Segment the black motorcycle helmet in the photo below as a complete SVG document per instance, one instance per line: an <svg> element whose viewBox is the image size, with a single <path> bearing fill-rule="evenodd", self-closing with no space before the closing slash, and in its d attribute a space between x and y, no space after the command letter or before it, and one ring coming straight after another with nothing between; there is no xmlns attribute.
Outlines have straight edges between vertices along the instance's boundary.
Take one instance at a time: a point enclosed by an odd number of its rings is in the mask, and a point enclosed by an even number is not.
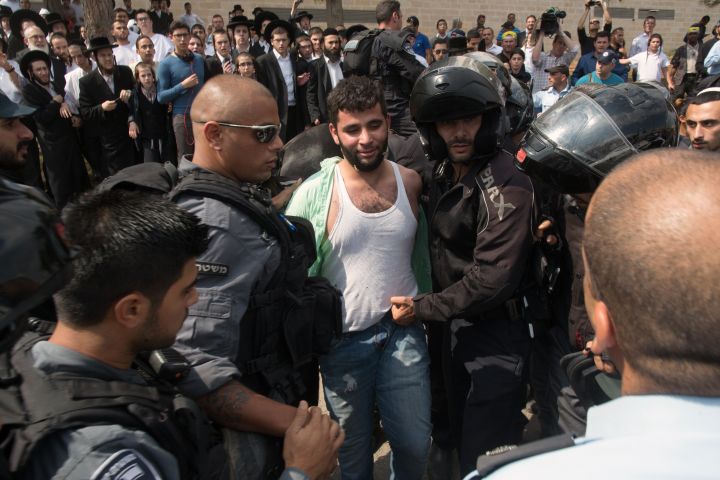
<svg viewBox="0 0 720 480"><path fill-rule="evenodd" d="M529 86L513 77L511 77L511 94L506 101L505 108L509 126L508 134L514 134L526 130L534 118L534 104L531 90Z"/></svg>
<svg viewBox="0 0 720 480"><path fill-rule="evenodd" d="M0 179L0 266L0 348L0 352L8 350L24 330L28 312L48 299L66 283L69 276L71 255L63 240L63 226L55 208L36 190Z"/></svg>
<svg viewBox="0 0 720 480"><path fill-rule="evenodd" d="M503 87L504 91L504 96L501 92L504 101L511 95L512 88L511 83L512 76L507 68L499 58L488 52L481 52L480 51L467 53L465 56L481 62L486 66L496 75Z"/></svg>
<svg viewBox="0 0 720 480"><path fill-rule="evenodd" d="M560 100L535 120L521 142L515 161L516 166L522 171L562 193L589 193L594 191L605 176L616 166L634 154L648 149L678 146L678 118L673 106L659 87L651 83L638 82L613 86L590 84L583 85Z"/></svg>
<svg viewBox="0 0 720 480"><path fill-rule="evenodd" d="M421 74L415 84L410 97L410 109L413 120L416 124L426 153L432 160L444 160L448 155L446 144L436 131L435 122L442 120L453 120L483 114L482 125L475 138L474 147L477 155L482 156L493 154L499 149L505 133L504 104L499 93L501 86L496 76L484 64L463 56L447 58L433 64Z"/></svg>

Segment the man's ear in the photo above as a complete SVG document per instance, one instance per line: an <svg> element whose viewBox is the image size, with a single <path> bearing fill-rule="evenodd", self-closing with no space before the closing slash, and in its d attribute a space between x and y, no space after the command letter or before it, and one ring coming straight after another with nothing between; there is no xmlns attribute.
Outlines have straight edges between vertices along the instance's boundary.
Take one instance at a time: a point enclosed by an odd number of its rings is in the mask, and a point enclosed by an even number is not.
<svg viewBox="0 0 720 480"><path fill-rule="evenodd" d="M331 135L336 145L340 145L340 142L337 129L335 125L333 123L329 123L328 126Z"/></svg>
<svg viewBox="0 0 720 480"><path fill-rule="evenodd" d="M133 329L144 323L151 313L152 307L150 299L139 292L135 291L128 294L122 297L113 304L112 309L115 321L127 329Z"/></svg>
<svg viewBox="0 0 720 480"><path fill-rule="evenodd" d="M604 352L608 351L616 346L617 344L615 329L611 314L604 302L597 300L596 301L593 307L593 327L595 331L595 342L599 351Z"/></svg>
<svg viewBox="0 0 720 480"><path fill-rule="evenodd" d="M218 151L222 150L222 129L216 122L210 121L203 125L202 132L209 146L214 150Z"/></svg>

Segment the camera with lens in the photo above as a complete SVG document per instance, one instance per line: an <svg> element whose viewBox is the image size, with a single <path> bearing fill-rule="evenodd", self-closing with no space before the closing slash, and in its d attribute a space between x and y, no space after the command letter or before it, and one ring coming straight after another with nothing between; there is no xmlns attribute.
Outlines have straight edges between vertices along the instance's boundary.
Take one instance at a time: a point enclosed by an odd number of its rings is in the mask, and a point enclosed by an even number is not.
<svg viewBox="0 0 720 480"><path fill-rule="evenodd" d="M566 12L555 7L551 7L541 14L541 19L540 30L547 36L551 36L558 32L559 26L558 19L564 19L566 16Z"/></svg>

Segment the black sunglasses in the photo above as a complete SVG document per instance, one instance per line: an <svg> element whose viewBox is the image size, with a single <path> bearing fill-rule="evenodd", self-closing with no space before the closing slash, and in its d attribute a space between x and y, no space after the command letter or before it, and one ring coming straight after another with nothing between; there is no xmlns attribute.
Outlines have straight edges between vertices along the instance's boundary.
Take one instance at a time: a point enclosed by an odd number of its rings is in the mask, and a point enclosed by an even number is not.
<svg viewBox="0 0 720 480"><path fill-rule="evenodd" d="M217 121L216 123L222 126L234 128L245 128L254 130L256 138L260 143L269 143L277 136L281 129L281 125L243 125ZM193 121L193 123L203 124L208 122L206 121Z"/></svg>

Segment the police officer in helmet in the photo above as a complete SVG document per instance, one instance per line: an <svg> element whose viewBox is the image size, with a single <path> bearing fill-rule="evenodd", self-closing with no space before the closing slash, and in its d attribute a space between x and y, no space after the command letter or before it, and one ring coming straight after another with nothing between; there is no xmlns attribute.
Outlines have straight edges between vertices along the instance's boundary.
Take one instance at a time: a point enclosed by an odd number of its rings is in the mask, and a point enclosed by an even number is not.
<svg viewBox="0 0 720 480"><path fill-rule="evenodd" d="M678 118L666 94L656 84L639 82L614 86L588 85L578 88L559 101L531 124L516 156L516 166L542 185L559 194L555 203L546 214L551 218L562 247L556 261L560 273L553 286L553 321L546 335L542 334L537 338L535 347L545 351L546 364L535 362L535 368L545 370L539 383L549 390L548 394L537 398L543 435L566 433L584 435L588 399L578 398L560 364L560 359L565 355L582 350L595 335L585 310L582 289L584 273L581 250L586 210L593 192L611 170L634 154L649 149L676 146L678 139Z"/></svg>
<svg viewBox="0 0 720 480"><path fill-rule="evenodd" d="M502 87L494 74L482 63L463 57L453 57L436 63L424 72L415 84L410 101L411 113L421 135L427 155L437 163L430 194L430 243L433 272L434 293L408 297L392 297L394 321L404 324L417 320L442 323L444 328L445 372L447 382L452 446L458 449L461 475L471 472L478 456L501 445L519 443L525 421L521 412L525 399L526 361L529 350L528 325L522 321L519 290L525 274L527 259L532 247L533 190L529 179L519 174L512 164L512 156L501 149L505 134L504 102L500 95Z"/></svg>

